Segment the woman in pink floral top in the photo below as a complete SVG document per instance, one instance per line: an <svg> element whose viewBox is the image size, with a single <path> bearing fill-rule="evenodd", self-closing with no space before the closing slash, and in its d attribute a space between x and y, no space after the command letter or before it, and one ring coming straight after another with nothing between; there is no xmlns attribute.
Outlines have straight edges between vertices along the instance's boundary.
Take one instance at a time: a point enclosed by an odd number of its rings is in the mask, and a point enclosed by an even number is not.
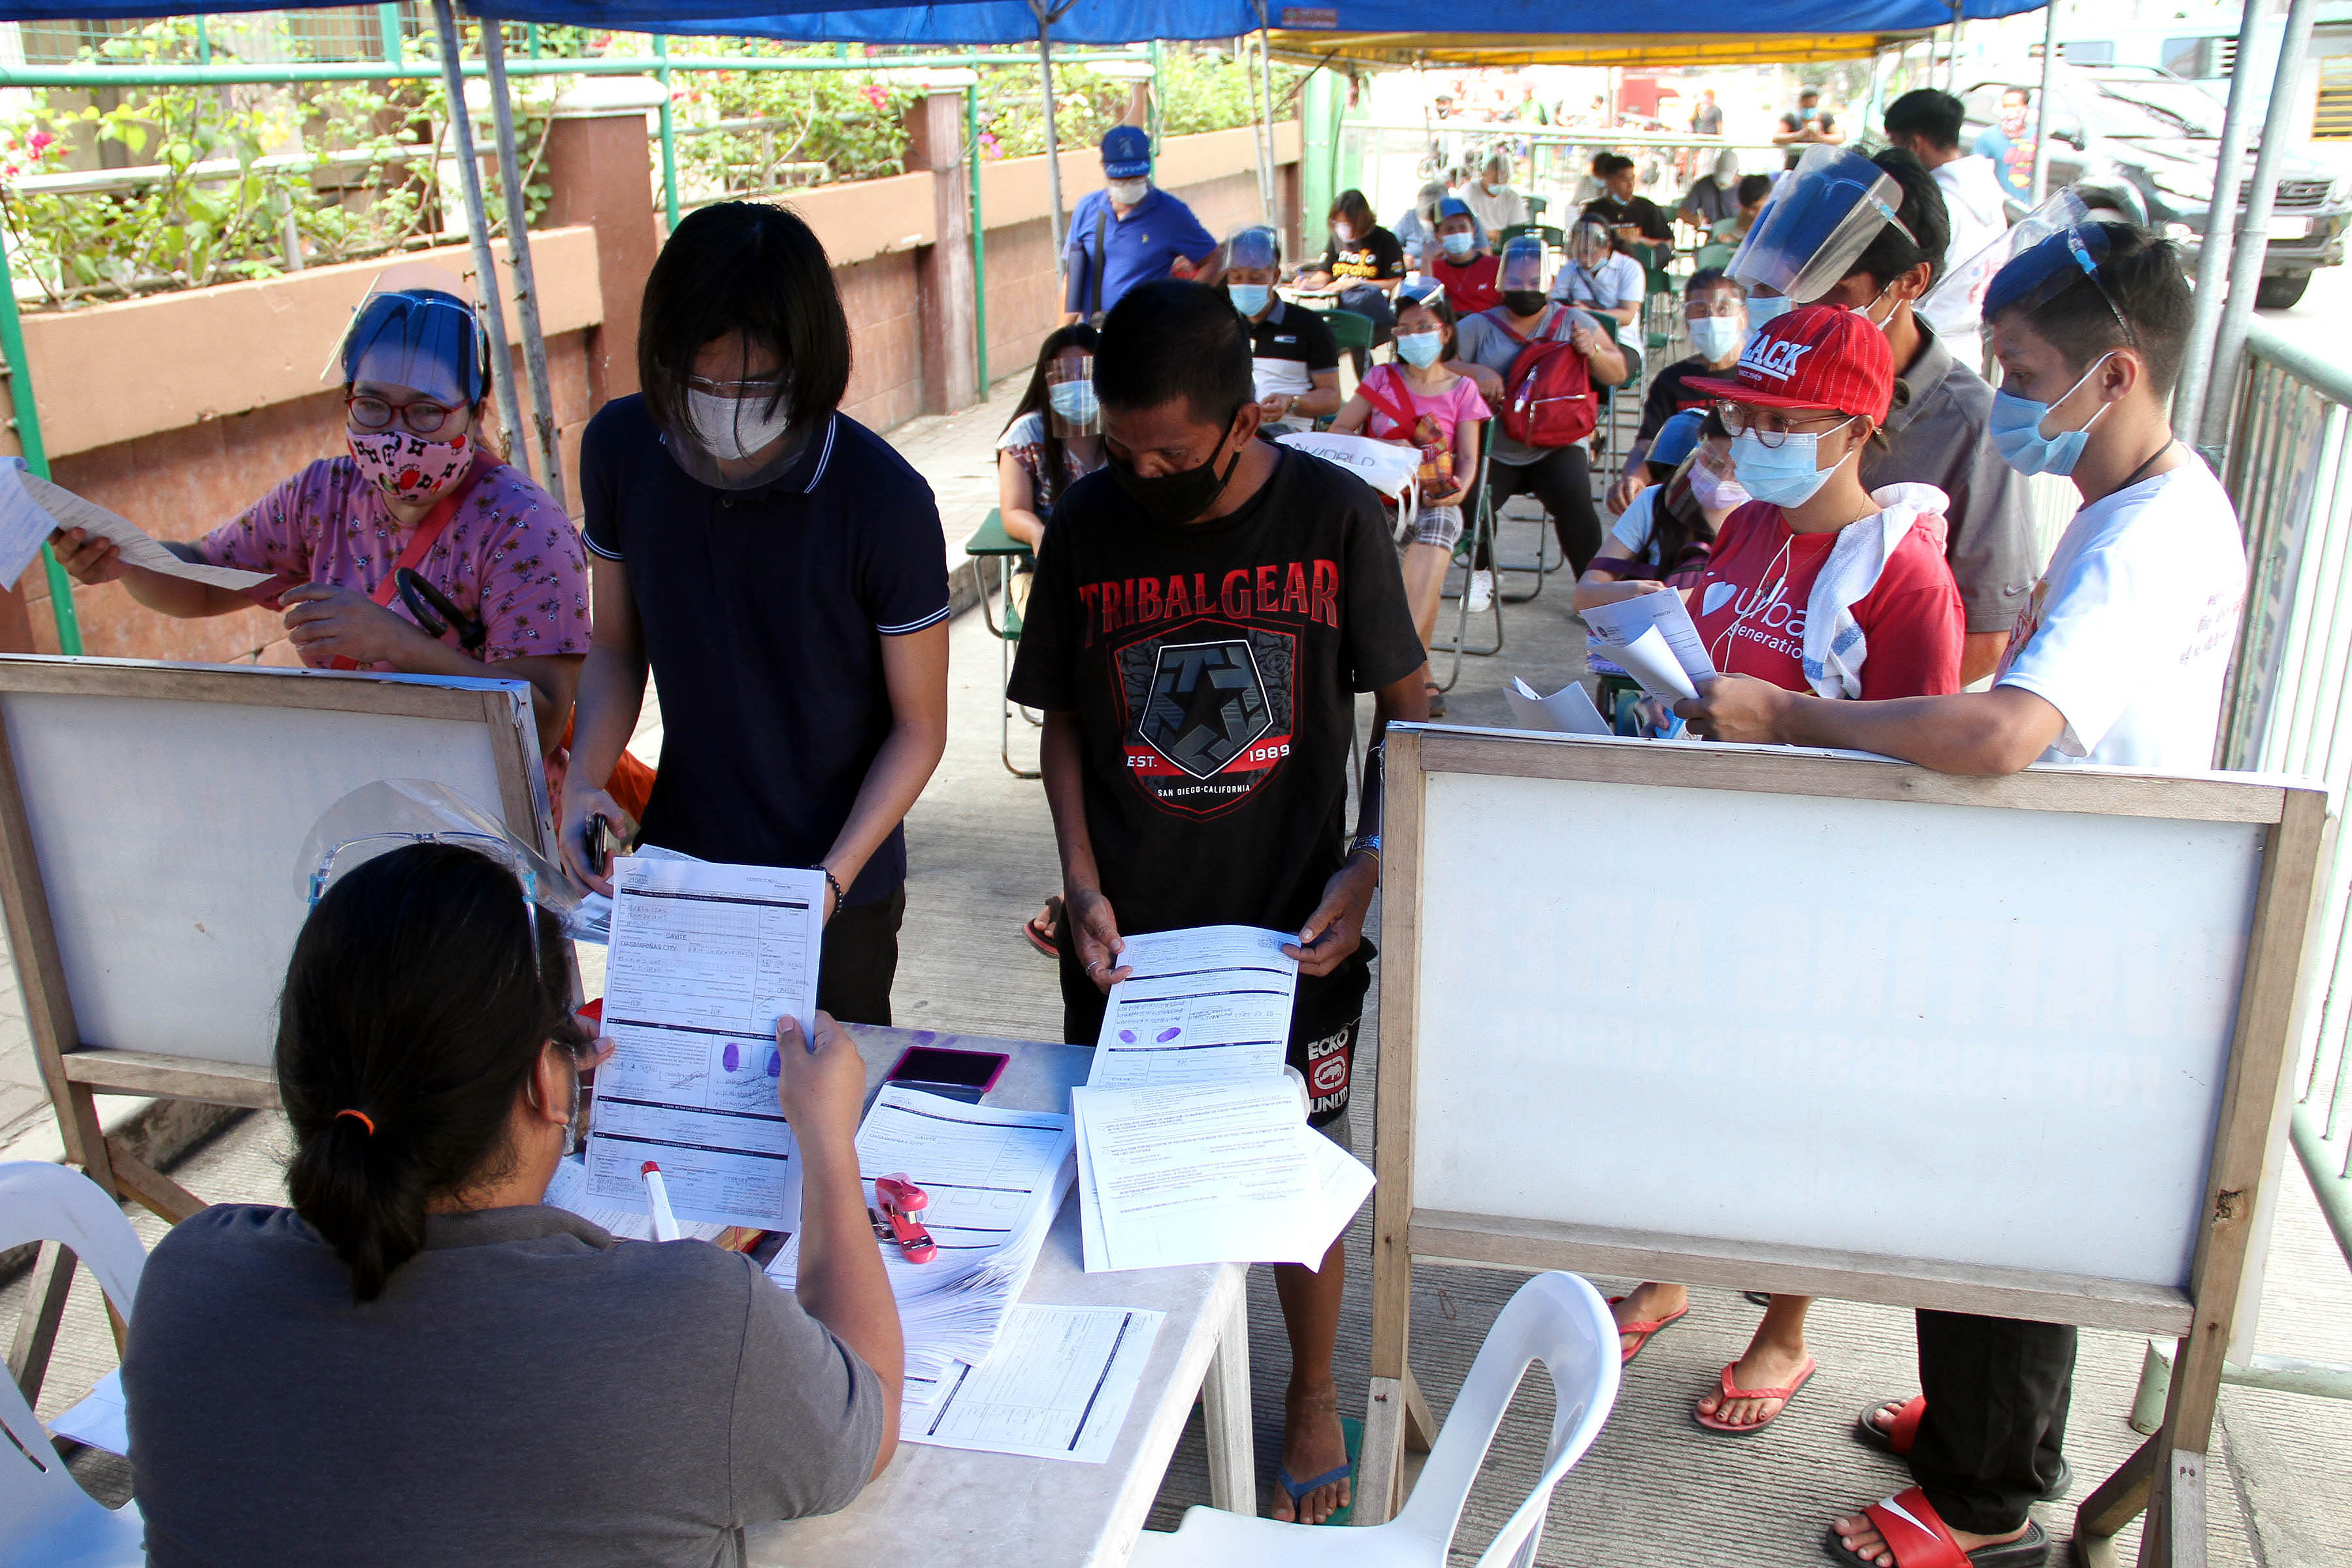
<svg viewBox="0 0 2352 1568"><path fill-rule="evenodd" d="M311 463L203 539L167 546L187 560L273 574L272 581L239 593L125 564L113 543L68 530L56 540L60 562L82 584L121 581L138 603L165 615L192 618L233 613L256 603L284 613L284 625L303 662L313 667L527 679L543 746L552 749L563 733L590 632L586 561L577 531L559 506L523 472L497 459L478 439L488 385L488 353L472 311L450 293L421 289L373 295L362 307L345 346L347 452ZM414 570L458 616L436 634L393 584L396 568L426 529L433 536ZM436 620L452 619L422 595Z"/></svg>

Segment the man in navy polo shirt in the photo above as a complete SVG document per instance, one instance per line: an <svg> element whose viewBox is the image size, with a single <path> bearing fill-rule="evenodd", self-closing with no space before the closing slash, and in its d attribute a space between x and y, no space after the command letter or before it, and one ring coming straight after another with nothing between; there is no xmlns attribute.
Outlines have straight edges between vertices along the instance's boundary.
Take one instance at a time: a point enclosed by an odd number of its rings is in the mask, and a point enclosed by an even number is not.
<svg viewBox="0 0 2352 1568"><path fill-rule="evenodd" d="M1066 309L1062 323L1097 321L1136 284L1172 277L1215 284L1217 244L1182 201L1151 184L1150 139L1139 127L1119 124L1106 133L1100 147L1107 188L1082 197L1072 217L1067 237Z"/></svg>

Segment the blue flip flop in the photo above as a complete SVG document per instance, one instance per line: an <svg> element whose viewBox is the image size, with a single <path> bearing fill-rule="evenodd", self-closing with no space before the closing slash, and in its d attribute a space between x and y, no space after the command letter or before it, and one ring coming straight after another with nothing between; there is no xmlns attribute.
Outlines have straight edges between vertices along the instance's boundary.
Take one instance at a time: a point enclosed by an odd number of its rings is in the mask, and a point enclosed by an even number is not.
<svg viewBox="0 0 2352 1568"><path fill-rule="evenodd" d="M1362 1437L1362 1423L1355 1418L1341 1417L1343 1436L1348 1459L1343 1465L1302 1482L1294 1479L1285 1467L1277 1467L1276 1479L1277 1484L1292 1500L1296 1513L1300 1498L1339 1480L1352 1479L1360 1452ZM1352 1502L1336 1510L1320 1522L1325 1525L1346 1525L1352 1513Z"/></svg>

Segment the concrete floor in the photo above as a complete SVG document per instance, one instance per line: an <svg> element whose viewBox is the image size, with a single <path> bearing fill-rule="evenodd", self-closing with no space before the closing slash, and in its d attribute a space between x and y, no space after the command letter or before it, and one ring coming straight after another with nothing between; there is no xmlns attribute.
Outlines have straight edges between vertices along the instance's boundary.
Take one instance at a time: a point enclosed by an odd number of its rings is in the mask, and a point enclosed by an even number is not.
<svg viewBox="0 0 2352 1568"><path fill-rule="evenodd" d="M1850 1440L1853 1415L1873 1399L1916 1391L1908 1313L1824 1300L1813 1312L1813 1350L1822 1368L1789 1413L1764 1436L1727 1440L1698 1430L1686 1413L1723 1363L1739 1354L1759 1311L1732 1291L1700 1290L1688 1318L1654 1342L1629 1372L1617 1409L1599 1443L1557 1491L1538 1562L1547 1564L1693 1563L1734 1568L1819 1563L1826 1519L1908 1484L1896 1466ZM1013 779L997 762L998 652L976 613L954 624L949 756L908 820L911 869L897 1005L899 1024L1039 1039L1057 1037L1060 1013L1051 966L1024 943L1018 926L1057 881L1048 816L1037 784ZM2210 1482L2211 1561L2289 1568L2346 1562L2352 1521L2352 1405L2227 1390ZM2291 1163L2266 1286L2261 1347L2270 1352L2352 1362L2352 1278ZM1534 602L1508 607L1504 655L1466 660L1449 717L1467 723L1506 723L1502 688L1514 674L1548 691L1582 670L1582 631L1569 612L1566 580L1554 578ZM1427 1267L1415 1272L1415 1372L1442 1418L1516 1275ZM2129 1335L2084 1333L2067 1446L2081 1496L2140 1441L2125 1423L2144 1342ZM894 434L940 489L951 545L993 504L991 447L1007 409L1002 395L993 405ZM1496 1437L1454 1543L1458 1560L1469 1563L1523 1497L1539 1463L1551 1401L1538 1370ZM215 1200L282 1201L283 1124L257 1115L188 1155L176 1173L198 1194ZM1277 1457L1286 1350L1267 1270L1252 1279L1252 1349L1263 1490ZM41 1411L54 1415L113 1364L112 1343L86 1279L76 1295ZM1368 1209L1349 1233L1350 1279L1339 1354L1343 1408L1361 1409L1366 1377ZM1208 1494L1198 1417L1178 1450L1151 1522L1165 1530ZM125 1466L86 1453L75 1464L92 1489L117 1500L128 1491ZM1368 1156L1377 1039L1367 1037L1353 1133ZM1530 554L1534 524L1514 523L1505 538L1506 559ZM2071 1532L2072 1505L2042 1508L2044 1527L2062 1542ZM0 1327L14 1321L22 1282L0 1290ZM601 950L583 949L592 994L601 994ZM1034 733L1014 721L1015 758L1034 759ZM650 754L660 720L649 703L639 747ZM151 1243L161 1227L133 1211ZM1612 1295L1630 1281L1594 1280Z"/></svg>

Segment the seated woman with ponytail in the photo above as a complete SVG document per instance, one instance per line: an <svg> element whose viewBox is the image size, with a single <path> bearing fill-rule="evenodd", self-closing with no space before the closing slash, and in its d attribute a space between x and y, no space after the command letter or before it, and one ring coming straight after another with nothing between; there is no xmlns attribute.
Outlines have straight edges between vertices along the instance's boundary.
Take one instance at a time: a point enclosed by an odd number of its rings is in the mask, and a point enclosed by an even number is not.
<svg viewBox="0 0 2352 1568"><path fill-rule="evenodd" d="M739 1564L745 1525L841 1509L887 1463L897 1442L902 1341L851 1148L866 1076L853 1044L822 1013L813 1051L788 1019L780 1028L780 1100L805 1163L799 1293L781 1290L747 1258L698 1242L625 1242L541 1199L576 1130L583 1070L601 1058L571 1012L562 931L505 865L464 846L429 842L405 845L352 868L316 902L298 939L282 997L275 1068L294 1146L286 1172L294 1206L215 1205L173 1228L147 1262L124 1363L135 1484L152 1564Z"/></svg>

